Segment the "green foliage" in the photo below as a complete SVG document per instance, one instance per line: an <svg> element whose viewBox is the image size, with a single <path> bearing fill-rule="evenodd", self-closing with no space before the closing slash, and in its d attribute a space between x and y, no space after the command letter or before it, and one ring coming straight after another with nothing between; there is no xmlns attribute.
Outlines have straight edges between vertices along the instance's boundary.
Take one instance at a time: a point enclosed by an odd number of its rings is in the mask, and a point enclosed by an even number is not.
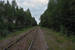
<svg viewBox="0 0 75 50"><path fill-rule="evenodd" d="M44 13L44 14L41 15L41 24L40 22L41 26L43 26L54 29L55 30L65 34L68 36L73 35L75 35L75 1L73 0L68 1L70 0L50 0L48 4L48 8L47 9Z"/></svg>
<svg viewBox="0 0 75 50"><path fill-rule="evenodd" d="M43 27L40 28L43 29L45 33L44 32L46 40L49 50L75 50L75 36L69 37L67 37L63 35L62 36L60 32L58 32L54 31L54 30Z"/></svg>
<svg viewBox="0 0 75 50"><path fill-rule="evenodd" d="M5 36L10 33L20 29L23 28L29 27L32 26L36 26L37 24L35 20L35 18L33 18L29 9L26 11L23 10L23 8L18 8L17 4L15 0L12 0L12 1L11 5L8 0L7 1L7 3L3 2L5 1L0 1L0 36L3 36L1 37Z"/></svg>

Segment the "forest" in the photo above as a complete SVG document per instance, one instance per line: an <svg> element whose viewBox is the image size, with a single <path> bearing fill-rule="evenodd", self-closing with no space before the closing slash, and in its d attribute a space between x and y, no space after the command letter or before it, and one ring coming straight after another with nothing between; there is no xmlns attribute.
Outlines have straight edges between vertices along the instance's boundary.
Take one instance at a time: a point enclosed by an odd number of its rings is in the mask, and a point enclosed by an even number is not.
<svg viewBox="0 0 75 50"><path fill-rule="evenodd" d="M33 18L29 9L28 8L25 12L24 9L18 6L15 0L12 0L12 1L11 5L8 0L7 0L6 4L5 1L0 1L0 37L4 37L9 34L20 29L30 27L38 25L37 24L34 17Z"/></svg>
<svg viewBox="0 0 75 50"><path fill-rule="evenodd" d="M54 30L58 32L60 32L64 35L68 36L68 37L72 35L75 35L75 0L49 0L48 6L46 11L42 14L40 20L41 20L40 25L44 27L47 27Z"/></svg>

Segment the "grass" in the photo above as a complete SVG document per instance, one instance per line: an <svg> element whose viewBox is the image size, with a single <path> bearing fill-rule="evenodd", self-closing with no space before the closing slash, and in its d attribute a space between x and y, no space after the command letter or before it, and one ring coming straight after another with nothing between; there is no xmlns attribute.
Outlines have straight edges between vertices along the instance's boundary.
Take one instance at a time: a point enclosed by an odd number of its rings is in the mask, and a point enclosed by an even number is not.
<svg viewBox="0 0 75 50"><path fill-rule="evenodd" d="M44 32L46 39L47 43L49 47L49 49L47 50L75 50L75 37L74 36L70 37L68 37L64 35L63 35L59 32L57 32L47 28L40 28L43 29L45 33Z"/></svg>
<svg viewBox="0 0 75 50"><path fill-rule="evenodd" d="M30 30L31 29L33 29L33 27L27 27L29 28L24 28L15 32L9 34L5 37L0 37L0 40L4 40L9 38L12 37L19 35L22 33L23 33Z"/></svg>

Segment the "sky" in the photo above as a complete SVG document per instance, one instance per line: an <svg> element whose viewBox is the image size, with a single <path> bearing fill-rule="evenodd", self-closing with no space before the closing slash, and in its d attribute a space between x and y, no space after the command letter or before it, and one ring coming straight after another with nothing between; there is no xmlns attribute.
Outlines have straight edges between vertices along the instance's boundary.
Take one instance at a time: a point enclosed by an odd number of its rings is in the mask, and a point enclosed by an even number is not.
<svg viewBox="0 0 75 50"><path fill-rule="evenodd" d="M16 0L18 6L24 8L22 9L27 10L29 8L33 17L35 17L36 20L39 25L40 19L40 17L44 12L47 8L48 0ZM12 0L9 0L10 4ZM4 0L6 1L8 0Z"/></svg>

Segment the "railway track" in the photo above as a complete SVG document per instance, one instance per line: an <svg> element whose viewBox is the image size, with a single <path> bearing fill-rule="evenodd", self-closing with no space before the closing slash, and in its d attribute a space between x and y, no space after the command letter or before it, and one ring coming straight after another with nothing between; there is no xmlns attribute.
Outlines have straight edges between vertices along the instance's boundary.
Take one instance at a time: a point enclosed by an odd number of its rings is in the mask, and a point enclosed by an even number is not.
<svg viewBox="0 0 75 50"><path fill-rule="evenodd" d="M42 30L41 32L39 28L36 28L28 32L16 39L15 40L11 40L8 44L9 45L5 45L7 46L1 49L0 50L46 50L47 46L46 48L45 41L44 40Z"/></svg>
<svg viewBox="0 0 75 50"><path fill-rule="evenodd" d="M11 42L9 42L7 46L1 50L10 50L11 47L12 49L12 46L16 45L16 44L25 38L30 34L34 37L34 35L30 33L35 32L36 32L36 29L34 29L30 31L26 33L24 33L26 34L20 37L14 41L11 40ZM32 43L33 39L32 38L30 43ZM29 45L28 48L28 50L31 44L27 44Z"/></svg>
<svg viewBox="0 0 75 50"><path fill-rule="evenodd" d="M48 50L48 47L44 37L44 35L40 28L38 28L37 32L36 30L36 35L38 36L34 36L34 39L31 44L29 48L29 50Z"/></svg>
<svg viewBox="0 0 75 50"><path fill-rule="evenodd" d="M38 33L38 30L36 31L36 34L34 35L34 39L32 41L29 47L28 50L32 50L32 47L34 45L36 39L37 40L37 36L39 35L37 34ZM36 36L37 35L37 36Z"/></svg>

